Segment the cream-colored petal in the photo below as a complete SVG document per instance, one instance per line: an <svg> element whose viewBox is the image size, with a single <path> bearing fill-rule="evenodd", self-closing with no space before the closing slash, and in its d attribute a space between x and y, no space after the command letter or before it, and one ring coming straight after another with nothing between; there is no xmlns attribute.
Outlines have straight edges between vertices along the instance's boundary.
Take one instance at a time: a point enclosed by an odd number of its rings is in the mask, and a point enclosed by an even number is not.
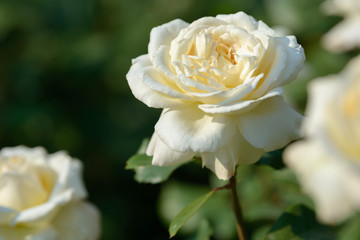
<svg viewBox="0 0 360 240"><path fill-rule="evenodd" d="M283 91L282 87L274 89L263 96L257 99L253 100L248 100L240 101L228 104L224 104L220 103L216 104L206 104L198 105L200 109L207 113L214 114L222 113L238 115L246 112L249 111L255 107L260 103L266 99L277 96L281 95Z"/></svg>
<svg viewBox="0 0 360 240"><path fill-rule="evenodd" d="M235 173L236 167L239 164L250 164L256 162L260 158L264 151L262 149L258 149L249 144L241 135L240 133L237 133L232 139L229 144L215 152L211 152L201 153L202 161L204 166L208 168L215 173L218 178L223 180L227 180L232 177Z"/></svg>
<svg viewBox="0 0 360 240"><path fill-rule="evenodd" d="M135 97L150 107L159 108L175 107L183 104L182 99L173 98L167 95L166 94L153 89L148 86L152 86L156 89L160 83L153 79L145 73L146 69L154 73L154 69L148 55L143 55L133 60L133 64L130 69L126 76L129 85ZM166 89L165 91L169 92L170 90L168 87L164 86ZM155 83L158 85L152 84L150 83Z"/></svg>
<svg viewBox="0 0 360 240"><path fill-rule="evenodd" d="M61 207L69 202L74 199L75 199L74 195L76 195L72 190L68 189L68 190L61 193L52 198L47 202L43 204L27 209L18 213L12 221L11 225L13 226L22 225L20 226L38 227L42 227L47 225L53 219L57 212Z"/></svg>
<svg viewBox="0 0 360 240"><path fill-rule="evenodd" d="M176 19L174 20L159 26L152 29L150 35L150 41L148 47L148 51L150 55L154 54L159 48L159 47L163 45L170 46L171 41L177 36L181 29L182 29L188 26L189 24L180 19Z"/></svg>
<svg viewBox="0 0 360 240"><path fill-rule="evenodd" d="M31 148L24 146L18 146L14 147L6 147L0 150L0 157L9 158L16 156L14 157L20 157L26 159L27 161L36 163L41 164L45 163L46 161L47 152L46 151L43 147L39 147Z"/></svg>
<svg viewBox="0 0 360 240"><path fill-rule="evenodd" d="M211 152L216 151L227 144L235 133L236 131L236 119L230 116L224 115L210 115L203 112L195 106L183 109L175 110L168 109L164 111L159 120L155 126L155 131L163 142L175 151L186 152Z"/></svg>
<svg viewBox="0 0 360 240"><path fill-rule="evenodd" d="M19 211L41 204L45 202L48 198L48 194L38 181L31 176L27 174L9 172L7 173L2 173L0 176L0 204L1 206L15 209Z"/></svg>
<svg viewBox="0 0 360 240"><path fill-rule="evenodd" d="M308 86L308 90L309 94L308 99L308 104L306 112L307 117L304 121L304 130L308 136L312 136L316 135L318 136L322 136L324 131L324 124L327 120L327 113L328 109L327 106L336 92L338 91L339 87L339 81L343 79L340 79L336 75L322 78L318 78L317 80L311 82Z"/></svg>
<svg viewBox="0 0 360 240"><path fill-rule="evenodd" d="M285 37L277 37L276 39L278 44L279 44L285 47L288 55L286 65L284 69L281 73L281 75L278 81L274 87L281 86L286 84L293 80L297 75L301 69L305 60L305 57L304 50L301 45L298 44L296 39L295 36L287 36Z"/></svg>
<svg viewBox="0 0 360 240"><path fill-rule="evenodd" d="M226 22L245 29L246 30L251 33L252 32L258 29L258 22L251 16L250 16L243 12L237 12L239 13L231 14L220 14L215 17Z"/></svg>
<svg viewBox="0 0 360 240"><path fill-rule="evenodd" d="M256 72L258 74L263 73L264 75L263 79L251 95L252 98L257 98L263 96L267 92L272 89L283 85L289 82L294 79L302 67L305 57L303 49L297 42L295 36L288 36L286 37L275 37L269 38L269 46L261 60L261 62Z"/></svg>
<svg viewBox="0 0 360 240"><path fill-rule="evenodd" d="M283 101L282 97L277 96L268 99L260 103L252 110L240 115L238 118L238 125L241 132L246 140L255 147L264 149L266 151L272 151L283 147L291 141L297 139L299 136L299 130L302 119L302 116L294 110Z"/></svg>
<svg viewBox="0 0 360 240"><path fill-rule="evenodd" d="M191 160L192 158L196 153L192 152L183 152L175 151L171 149L165 144L163 143L156 133L154 133L152 137L147 150L147 154L151 156L153 156L152 164L158 166L167 166L171 165L178 164Z"/></svg>
<svg viewBox="0 0 360 240"><path fill-rule="evenodd" d="M50 197L50 201L54 197L61 193L71 190L75 199L84 199L87 195L87 194L82 178L82 172L83 168L82 163L78 160L72 158L64 152L60 151L50 155L49 158L49 164L53 170L58 174L58 180L56 184Z"/></svg>
<svg viewBox="0 0 360 240"><path fill-rule="evenodd" d="M344 20L338 24L327 33L323 36L322 42L326 49L332 52L343 52L348 51L352 49L360 47L360 17L355 18L348 18Z"/></svg>
<svg viewBox="0 0 360 240"><path fill-rule="evenodd" d="M76 202L64 206L53 221L53 226L56 230L58 235L58 240L99 240L100 238L101 227L100 226L100 214L95 206L87 202Z"/></svg>
<svg viewBox="0 0 360 240"><path fill-rule="evenodd" d="M360 176L357 169L353 169L350 165L343 164L342 159L336 159L325 146L316 140L307 140L292 144L284 151L284 161L296 174L305 192L311 196L315 203L316 210L319 220L323 222L332 224L337 223L352 215L355 210L360 210L360 195L358 188L360 181Z"/></svg>

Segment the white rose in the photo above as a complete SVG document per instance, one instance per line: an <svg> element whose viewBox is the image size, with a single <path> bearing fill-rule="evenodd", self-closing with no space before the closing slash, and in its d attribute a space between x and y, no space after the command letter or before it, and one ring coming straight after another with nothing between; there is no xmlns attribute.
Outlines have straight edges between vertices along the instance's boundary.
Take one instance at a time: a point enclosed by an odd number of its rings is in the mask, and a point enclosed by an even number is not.
<svg viewBox="0 0 360 240"><path fill-rule="evenodd" d="M315 203L319 219L324 222L331 223L335 223L343 220L360 208L360 112L360 57L358 57L350 62L346 69L340 74L322 78L315 81L310 85L310 95L307 109L308 117L304 123L304 129L308 139L291 145L285 151L285 161L295 172L298 176L300 182L307 193L311 195Z"/></svg>
<svg viewBox="0 0 360 240"><path fill-rule="evenodd" d="M153 164L163 166L188 161L198 152L202 157L203 165L210 169L221 179L228 179L234 174L236 165L240 163L252 163L258 160L264 151L269 151L281 148L296 137L301 115L284 103L282 96L282 86L294 78L302 66L304 59L303 48L298 45L294 36L280 37L262 21L258 21L242 12L234 14L202 18L189 24L181 20L174 20L151 30L148 53L133 60L133 64L127 75L127 80L134 95L150 107L164 108L146 153L153 156Z"/></svg>
<svg viewBox="0 0 360 240"><path fill-rule="evenodd" d="M100 230L99 219L99 214L96 208L89 203L83 201L87 194L81 178L82 167L81 162L68 156L65 152L59 152L48 155L44 149L40 147L34 148L29 148L22 146L10 148L3 148L0 152L0 240L7 240L94 240L98 239Z"/></svg>
<svg viewBox="0 0 360 240"><path fill-rule="evenodd" d="M338 24L327 33L324 36L322 40L324 45L329 51L338 52L342 52L351 50L360 47L360 1L356 0L327 0L322 6L325 12L329 14L341 15L345 17L343 21Z"/></svg>

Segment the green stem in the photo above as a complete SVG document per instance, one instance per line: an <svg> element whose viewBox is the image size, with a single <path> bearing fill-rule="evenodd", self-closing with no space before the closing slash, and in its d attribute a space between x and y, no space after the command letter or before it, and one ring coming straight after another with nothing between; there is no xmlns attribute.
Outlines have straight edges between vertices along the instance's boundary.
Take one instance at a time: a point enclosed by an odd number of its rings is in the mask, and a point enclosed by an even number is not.
<svg viewBox="0 0 360 240"><path fill-rule="evenodd" d="M234 176L230 178L230 186L232 194L233 208L234 212L237 222L236 226L239 240L246 240L246 237L244 229L244 223L241 206L240 205L237 193L236 184L236 177Z"/></svg>

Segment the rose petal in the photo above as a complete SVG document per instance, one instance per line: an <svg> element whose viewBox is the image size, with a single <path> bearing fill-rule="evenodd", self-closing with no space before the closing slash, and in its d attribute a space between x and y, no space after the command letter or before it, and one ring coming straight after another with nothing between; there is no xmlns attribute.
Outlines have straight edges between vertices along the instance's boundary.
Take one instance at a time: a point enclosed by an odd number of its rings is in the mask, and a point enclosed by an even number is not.
<svg viewBox="0 0 360 240"><path fill-rule="evenodd" d="M233 117L224 115L210 115L206 114L195 106L179 110L173 110L169 109L164 111L155 127L155 131L163 142L175 151L186 152L213 152L226 145L235 133L236 131L236 124Z"/></svg>
<svg viewBox="0 0 360 240"><path fill-rule="evenodd" d="M285 37L278 37L276 38L277 42L286 48L287 50L288 57L287 58L286 66L283 71L282 70L281 76L276 86L281 86L288 83L295 78L302 67L305 59L304 51L302 47L298 44L296 39L295 36L287 36Z"/></svg>
<svg viewBox="0 0 360 240"><path fill-rule="evenodd" d="M37 163L42 164L46 164L46 157L47 153L45 149L43 147L39 147L31 148L24 146L18 146L14 147L6 147L0 150L0 157L9 158L16 156L25 158L28 161Z"/></svg>
<svg viewBox="0 0 360 240"><path fill-rule="evenodd" d="M311 195L315 203L317 215L322 222L334 224L340 222L354 213L356 209L360 209L360 193L358 190L360 179L356 167L355 172L348 164L342 164L341 159L334 159L332 155L320 142L313 140L307 140L294 143L288 147L284 153L284 161L297 175L304 191Z"/></svg>
<svg viewBox="0 0 360 240"><path fill-rule="evenodd" d="M306 118L304 122L304 129L309 136L317 135L322 137L324 130L324 124L326 121L327 111L327 107L328 103L333 96L335 96L335 92L339 89L338 81L343 79L339 79L336 75L323 78L319 78L315 81L311 82L308 87L309 91L308 106L306 112L309 117Z"/></svg>
<svg viewBox="0 0 360 240"><path fill-rule="evenodd" d="M249 100L239 101L234 103L228 104L205 104L199 105L200 109L207 113L213 114L224 113L232 114L236 115L244 113L251 110L264 100L272 97L279 96L282 94L283 90L281 87L272 90L262 97L259 98L254 100Z"/></svg>
<svg viewBox="0 0 360 240"><path fill-rule="evenodd" d="M145 72L150 71L154 74L154 69L148 55L143 55L133 60L133 64L130 69L126 77L133 94L138 99L143 102L150 107L161 108L176 107L184 103L180 99L176 99L155 90L148 86L153 86L156 90L161 84L154 79ZM168 91L168 87L164 86ZM187 96L181 95L185 98Z"/></svg>
<svg viewBox="0 0 360 240"><path fill-rule="evenodd" d="M97 209L91 204L87 202L75 202L67 205L61 209L56 217L53 222L53 225L56 230L58 234L58 239L65 240L95 240L99 239L100 235L100 215Z"/></svg>
<svg viewBox="0 0 360 240"><path fill-rule="evenodd" d="M236 167L239 163L244 164L248 164L256 162L260 158L264 151L262 149L258 149L249 144L241 135L242 134L238 133L232 139L229 144L215 152L200 153L203 161L203 166L208 168L215 173L218 178L223 180L227 180L232 177L235 173Z"/></svg>
<svg viewBox="0 0 360 240"><path fill-rule="evenodd" d="M148 50L149 54L150 55L154 54L159 48L159 47L163 45L170 46L171 41L179 34L180 30L188 26L189 24L184 21L179 19L174 20L159 26L152 29L150 35L150 41L148 46Z"/></svg>
<svg viewBox="0 0 360 240"><path fill-rule="evenodd" d="M247 141L255 147L264 149L266 151L271 151L283 147L291 141L299 137L299 128L302 118L300 114L295 111L283 101L282 97L272 97L260 103L252 110L240 115L238 118L238 125L241 132Z"/></svg>
<svg viewBox="0 0 360 240"><path fill-rule="evenodd" d="M265 75L263 80L258 86L258 88L250 95L254 98L260 97L264 94L271 89L281 86L289 82L294 79L302 67L305 57L302 47L296 42L296 38L292 36L285 37L279 37L269 38L269 44L268 48L261 61L261 64L257 70L255 74L264 73Z"/></svg>
<svg viewBox="0 0 360 240"><path fill-rule="evenodd" d="M159 166L167 166L171 165L178 164L191 160L192 158L196 153L190 152L183 152L175 151L171 149L165 144L163 143L156 133L154 133L151 139L146 153L150 156L153 156L152 165Z"/></svg>
<svg viewBox="0 0 360 240"><path fill-rule="evenodd" d="M63 151L62 151L49 155L49 163L51 167L58 175L58 180L51 194L50 199L55 196L64 191L68 191L69 190L73 191L75 199L84 199L87 195L86 189L82 180L82 168L83 170L82 164L79 160L73 159Z"/></svg>
<svg viewBox="0 0 360 240"><path fill-rule="evenodd" d="M34 227L44 226L49 223L56 214L60 207L71 201L74 197L74 193L71 189L61 193L57 195L45 203L25 210L18 213L18 214L12 221L11 225L13 226L20 225Z"/></svg>
<svg viewBox="0 0 360 240"><path fill-rule="evenodd" d="M327 50L334 52L343 52L348 51L355 48L360 47L360 18L347 18L338 24L327 33L324 36L322 40L323 44Z"/></svg>
<svg viewBox="0 0 360 240"><path fill-rule="evenodd" d="M249 32L251 33L251 32L255 31L258 27L258 22L251 16L250 16L243 12L237 12L239 13L231 14L220 14L215 17L226 22L237 26L243 28Z"/></svg>

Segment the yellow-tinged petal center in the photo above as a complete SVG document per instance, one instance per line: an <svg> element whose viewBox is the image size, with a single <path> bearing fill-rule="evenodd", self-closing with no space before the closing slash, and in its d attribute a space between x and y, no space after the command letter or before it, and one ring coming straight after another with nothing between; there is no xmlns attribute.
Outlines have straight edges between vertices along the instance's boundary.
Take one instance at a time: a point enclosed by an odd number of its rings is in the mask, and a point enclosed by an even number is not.
<svg viewBox="0 0 360 240"><path fill-rule="evenodd" d="M223 90L235 87L242 84L246 79L252 77L253 71L263 49L262 44L252 36L243 30L240 37L236 35L241 33L237 33L233 36L228 32L210 28L200 31L193 39L187 52L183 52L181 56L181 63L182 69L186 76L198 82L209 86L219 90ZM245 41L238 41L242 36Z"/></svg>
<svg viewBox="0 0 360 240"><path fill-rule="evenodd" d="M12 208L20 211L43 203L47 201L51 193L56 181L56 175L54 171L47 166L35 164L22 157L16 156L11 157L0 158L0 206Z"/></svg>
<svg viewBox="0 0 360 240"><path fill-rule="evenodd" d="M334 100L333 106L329 106L329 108L335 108L332 110L330 109L331 114L329 121L329 130L332 140L339 148L344 154L349 159L360 164L360 78L359 78L351 82L347 87L343 93L339 98Z"/></svg>

